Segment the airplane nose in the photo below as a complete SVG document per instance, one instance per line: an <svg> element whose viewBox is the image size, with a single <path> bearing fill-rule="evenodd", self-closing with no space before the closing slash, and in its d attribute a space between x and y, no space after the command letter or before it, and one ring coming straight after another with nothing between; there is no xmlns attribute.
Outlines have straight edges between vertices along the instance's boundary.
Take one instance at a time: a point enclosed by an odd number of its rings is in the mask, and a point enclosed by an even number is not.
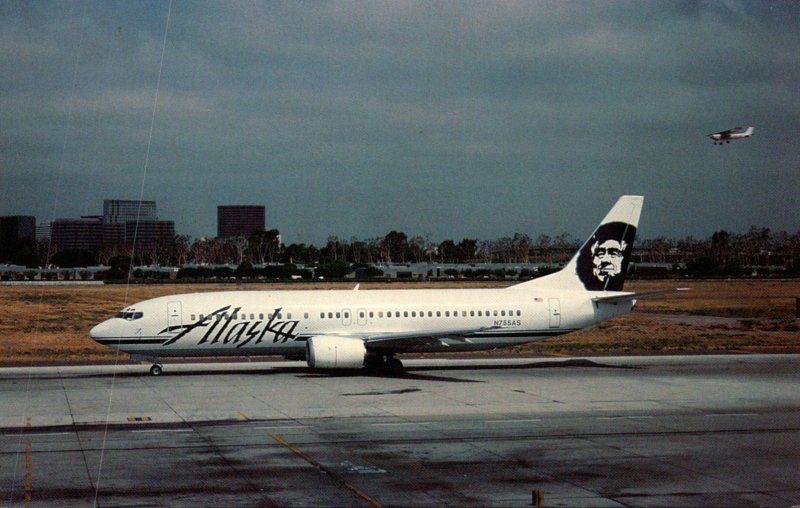
<svg viewBox="0 0 800 508"><path fill-rule="evenodd" d="M94 340L106 338L110 337L110 330L111 326L110 321L112 320L106 320L94 326L89 332L89 336Z"/></svg>

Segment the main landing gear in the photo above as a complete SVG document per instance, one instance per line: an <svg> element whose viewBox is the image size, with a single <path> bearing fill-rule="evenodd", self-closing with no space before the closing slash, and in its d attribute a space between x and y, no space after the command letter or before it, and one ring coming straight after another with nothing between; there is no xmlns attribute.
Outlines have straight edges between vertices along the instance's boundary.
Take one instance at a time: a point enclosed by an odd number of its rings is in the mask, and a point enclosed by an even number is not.
<svg viewBox="0 0 800 508"><path fill-rule="evenodd" d="M382 355L377 354L367 356L365 363L365 367L370 373L381 374L395 374L403 372L404 367L402 363L399 359L395 358L393 353Z"/></svg>
<svg viewBox="0 0 800 508"><path fill-rule="evenodd" d="M153 376L160 376L162 373L162 365L157 363L155 363L151 366L150 370L150 374Z"/></svg>

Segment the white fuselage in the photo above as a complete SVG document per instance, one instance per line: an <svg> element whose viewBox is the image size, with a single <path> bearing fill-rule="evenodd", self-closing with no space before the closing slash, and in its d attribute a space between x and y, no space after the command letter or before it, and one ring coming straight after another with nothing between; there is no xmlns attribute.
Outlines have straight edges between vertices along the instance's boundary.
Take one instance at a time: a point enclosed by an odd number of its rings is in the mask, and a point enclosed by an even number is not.
<svg viewBox="0 0 800 508"><path fill-rule="evenodd" d="M125 309L116 317L99 324L89 332L93 340L135 355L156 357L175 356L255 355L274 354L304 357L306 340L312 336L363 337L433 335L441 332L441 338L404 345L374 346L392 352L455 351L489 349L539 340L573 331L630 311L633 302L597 306L592 301L592 294L585 291L529 291L513 288L500 289L232 291L174 295L143 301ZM482 329L456 338L447 338L456 331Z"/></svg>
<svg viewBox="0 0 800 508"><path fill-rule="evenodd" d="M621 196L592 234L564 268L543 277L503 289L356 290L319 290L297 291L227 291L166 296L137 303L94 327L89 334L95 341L145 359L173 356L263 355L274 354L305 359L311 368L386 368L394 372L402 368L396 353L477 350L501 347L535 341L581 329L630 311L638 294L621 292L643 201L642 196ZM156 376L162 369L156 362L150 370Z"/></svg>

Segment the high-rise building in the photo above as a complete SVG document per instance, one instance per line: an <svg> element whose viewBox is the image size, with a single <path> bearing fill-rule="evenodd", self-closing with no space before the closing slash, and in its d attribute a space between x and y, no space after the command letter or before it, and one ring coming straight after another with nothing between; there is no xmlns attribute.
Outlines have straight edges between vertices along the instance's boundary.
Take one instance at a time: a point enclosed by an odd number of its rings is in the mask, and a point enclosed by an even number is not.
<svg viewBox="0 0 800 508"><path fill-rule="evenodd" d="M43 223L37 227L32 216L25 228L31 230L31 238L50 239L57 250L84 250L96 253L104 246L126 244L130 247L135 243L137 250L152 247L163 242L172 242L175 238L175 225L173 221L157 221L156 201L120 200L104 200L102 215L92 216L84 216L79 219L58 219L50 223ZM0 225L5 226L5 220Z"/></svg>
<svg viewBox="0 0 800 508"><path fill-rule="evenodd" d="M35 239L36 235L36 221L34 216L5 216L0 218L0 240L5 240L9 241L14 240Z"/></svg>
<svg viewBox="0 0 800 508"><path fill-rule="evenodd" d="M139 250L152 247L162 242L172 242L175 238L175 229L173 221L140 221L138 222L130 221L125 224L125 239L128 244L134 244L134 239L136 249Z"/></svg>
<svg viewBox="0 0 800 508"><path fill-rule="evenodd" d="M103 233L104 225L100 219L92 218L82 218L80 219L57 219L51 223L51 241L59 251L70 250L78 250L95 251L103 245Z"/></svg>
<svg viewBox="0 0 800 508"><path fill-rule="evenodd" d="M223 238L239 236L249 237L252 233L265 230L265 207L262 205L220 205L218 208L218 237Z"/></svg>
<svg viewBox="0 0 800 508"><path fill-rule="evenodd" d="M103 206L103 223L110 224L132 222L145 220L150 221L157 220L156 209L156 201L122 200L105 199Z"/></svg>
<svg viewBox="0 0 800 508"><path fill-rule="evenodd" d="M36 241L49 241L51 238L51 222L42 222L36 226Z"/></svg>

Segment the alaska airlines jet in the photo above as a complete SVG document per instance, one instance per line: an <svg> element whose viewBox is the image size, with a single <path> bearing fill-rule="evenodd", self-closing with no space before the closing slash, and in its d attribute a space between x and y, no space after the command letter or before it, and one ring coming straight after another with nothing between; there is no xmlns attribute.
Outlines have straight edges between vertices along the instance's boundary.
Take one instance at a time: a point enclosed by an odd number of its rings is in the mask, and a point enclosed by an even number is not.
<svg viewBox="0 0 800 508"><path fill-rule="evenodd" d="M403 369L397 353L413 352L474 351L528 343L582 329L630 311L638 298L665 292L634 293L622 291L642 204L642 196L622 196L564 269L544 277L500 289L357 290L300 290L207 292L160 297L136 303L91 329L90 336L97 342L131 354L133 360L152 361L151 374L161 375L160 357L281 355L295 359L305 359L311 368L326 369L370 368L397 371Z"/></svg>

